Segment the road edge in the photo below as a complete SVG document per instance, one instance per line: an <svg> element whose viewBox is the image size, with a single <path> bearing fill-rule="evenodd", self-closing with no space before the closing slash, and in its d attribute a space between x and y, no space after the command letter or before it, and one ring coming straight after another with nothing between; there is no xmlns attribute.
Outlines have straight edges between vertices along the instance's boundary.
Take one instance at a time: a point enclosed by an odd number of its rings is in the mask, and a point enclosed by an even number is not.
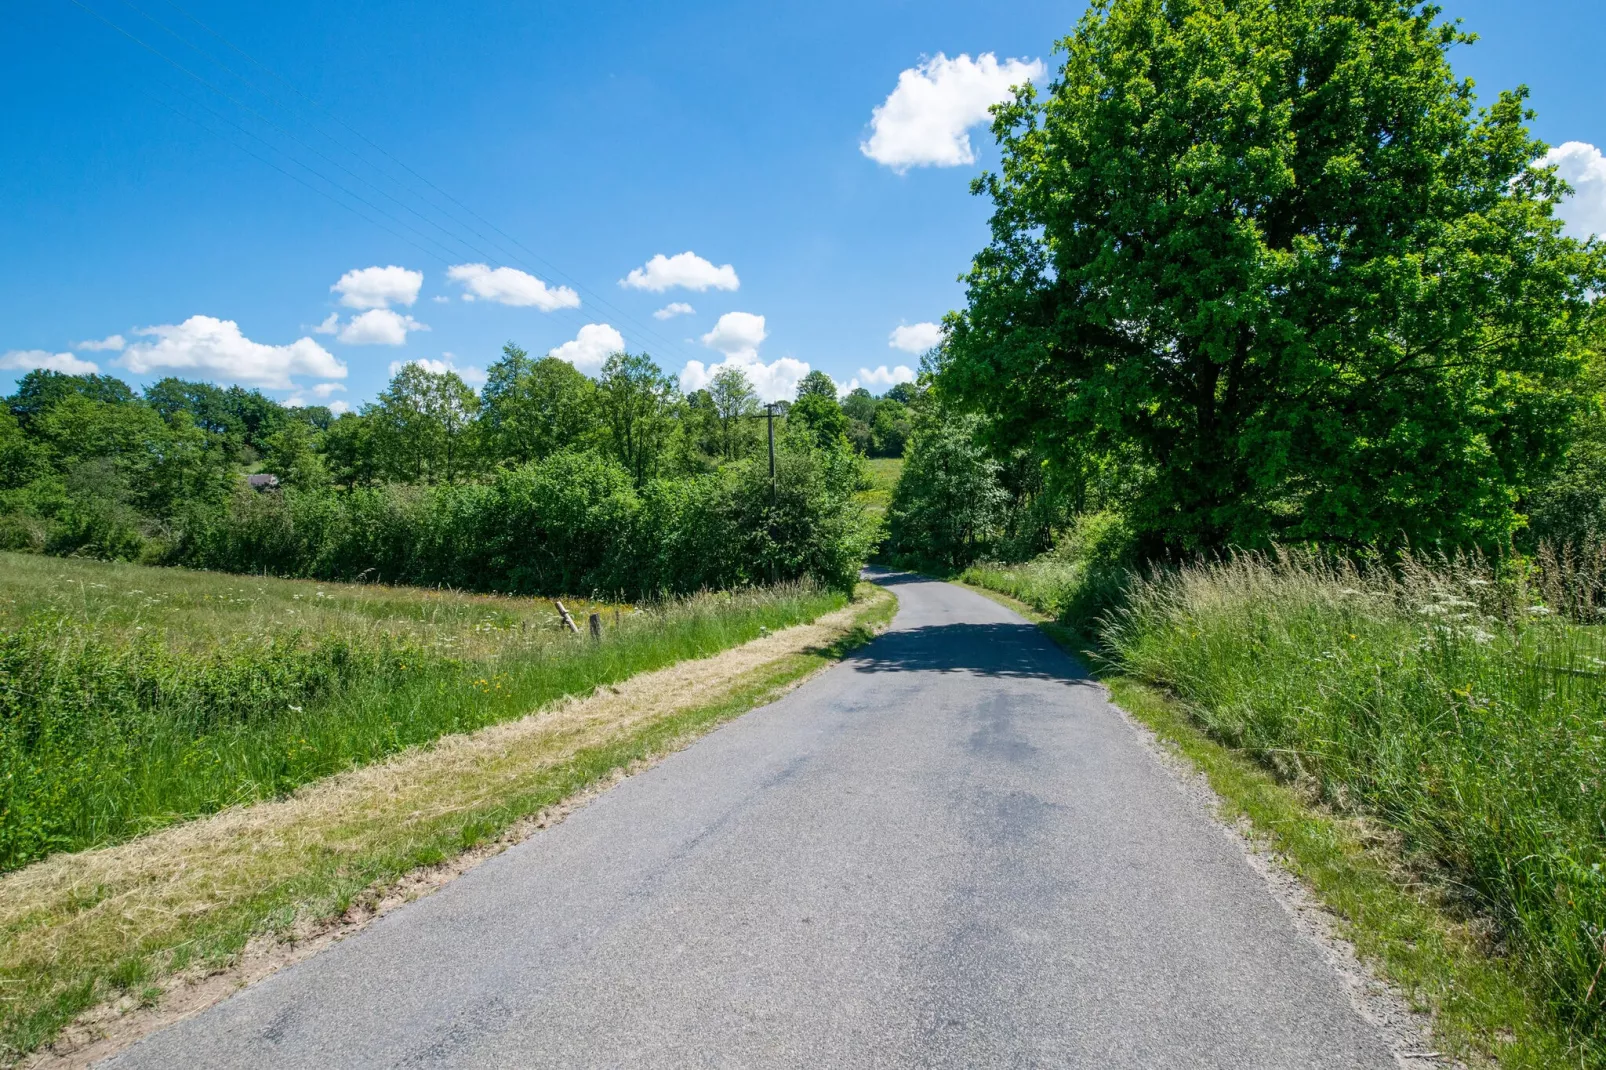
<svg viewBox="0 0 1606 1070"><path fill-rule="evenodd" d="M1511 965L1487 953L1480 933L1436 906L1398 855L1392 839L1361 820L1333 815L1278 781L1258 763L1208 736L1175 698L1143 682L1091 666L1091 648L1075 631L1008 595L958 580L952 581L1020 614L1087 670L1160 763L1241 848L1272 894L1336 969L1358 1011L1393 1041L1400 1066L1505 1067L1510 1070L1566 1065L1562 1041L1543 1026Z"/></svg>

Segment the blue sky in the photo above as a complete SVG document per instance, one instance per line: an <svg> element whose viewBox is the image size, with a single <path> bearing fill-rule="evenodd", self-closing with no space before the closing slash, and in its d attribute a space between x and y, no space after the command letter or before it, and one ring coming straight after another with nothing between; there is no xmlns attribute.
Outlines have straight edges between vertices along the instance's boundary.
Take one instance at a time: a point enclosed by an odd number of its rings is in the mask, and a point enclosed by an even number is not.
<svg viewBox="0 0 1606 1070"><path fill-rule="evenodd" d="M9 103L0 159L0 388L32 363L97 367L140 384L168 374L263 386L274 397L358 404L373 397L398 360L442 361L474 374L511 338L538 355L556 349L585 368L619 337L694 385L718 361L740 362L771 392L782 393L805 365L882 390L930 336L921 329L963 300L957 277L986 238L986 204L968 193L968 180L996 158L984 126L962 125L1028 63L1044 62L1083 9L1080 4L910 2L479 4L79 0L9 5L0 37L0 89ZM1530 84L1544 140L1606 146L1598 63L1606 38L1606 5L1578 0L1449 0L1445 7L1484 38L1453 61L1484 93ZM1606 229L1606 163L1580 147L1561 161L1583 192L1569 211L1580 230ZM657 320L673 304L694 310Z"/></svg>

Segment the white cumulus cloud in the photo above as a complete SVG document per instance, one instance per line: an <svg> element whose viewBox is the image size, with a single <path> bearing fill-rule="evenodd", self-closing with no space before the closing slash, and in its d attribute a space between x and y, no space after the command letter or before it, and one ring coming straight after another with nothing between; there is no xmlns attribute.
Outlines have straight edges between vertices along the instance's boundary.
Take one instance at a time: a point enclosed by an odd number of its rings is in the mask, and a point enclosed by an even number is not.
<svg viewBox="0 0 1606 1070"><path fill-rule="evenodd" d="M386 308L376 308L361 313L351 319L339 332L337 338L340 342L350 345L368 345L375 344L396 346L405 344L408 332L429 330L428 326L417 321L409 315L404 315Z"/></svg>
<svg viewBox="0 0 1606 1070"><path fill-rule="evenodd" d="M915 382L916 373L906 365L897 365L889 369L885 364L872 369L860 368L858 378L854 383L868 387L878 386L886 388L897 384Z"/></svg>
<svg viewBox="0 0 1606 1070"><path fill-rule="evenodd" d="M744 312L730 312L722 315L711 331L701 337L703 343L730 356L756 357L758 347L767 336L765 316Z"/></svg>
<svg viewBox="0 0 1606 1070"><path fill-rule="evenodd" d="M725 354L725 359L710 365L694 360L688 362L680 375L681 389L688 392L704 388L723 368L734 367L744 371L762 401L789 399L795 394L798 381L811 369L807 363L786 356L765 364L759 357L758 348L767 336L765 317L745 312L731 312L721 316L712 330L702 336L703 343Z"/></svg>
<svg viewBox="0 0 1606 1070"><path fill-rule="evenodd" d="M436 375L452 372L456 374L468 384L476 387L482 385L488 377L484 369L474 366L460 366L455 363L455 354L444 352L440 360L428 358L417 358L405 361L394 361L389 364L389 373L393 378L404 366L412 365Z"/></svg>
<svg viewBox="0 0 1606 1070"><path fill-rule="evenodd" d="M332 311L321 323L311 328L312 332L318 334L335 334L339 329L340 325L339 314Z"/></svg>
<svg viewBox="0 0 1606 1070"><path fill-rule="evenodd" d="M134 332L155 341L139 341L128 345L119 363L135 374L164 370L195 374L218 380L275 389L290 389L293 376L333 379L346 378L348 368L309 336L278 347L246 339L235 322L197 314L176 325L151 326Z"/></svg>
<svg viewBox="0 0 1606 1070"><path fill-rule="evenodd" d="M653 314L654 318L661 320L667 320L680 315L694 314L695 310L692 305L682 302L673 302L657 310Z"/></svg>
<svg viewBox="0 0 1606 1070"><path fill-rule="evenodd" d="M376 266L348 271L331 287L331 291L341 293L341 304L356 309L387 308L394 304L410 306L416 302L423 280L423 273L393 265L383 267Z"/></svg>
<svg viewBox="0 0 1606 1070"><path fill-rule="evenodd" d="M0 355L0 371L20 371L45 370L74 375L96 373L100 370L95 363L81 359L71 352L51 353L44 350L13 350Z"/></svg>
<svg viewBox="0 0 1606 1070"><path fill-rule="evenodd" d="M465 286L464 300L481 299L516 307L534 307L547 312L559 309L579 307L580 299L576 291L564 286L550 287L543 281L519 269L506 267L492 268L482 262L452 266L447 270L448 278Z"/></svg>
<svg viewBox="0 0 1606 1070"><path fill-rule="evenodd" d="M1010 98L1012 87L1040 78L1046 69L1040 60L1007 59L1001 64L993 53L983 53L973 60L965 53L951 59L940 53L916 67L902 71L894 91L872 113L870 138L860 144L862 154L902 174L914 166L954 166L974 163L968 130L989 118L988 108Z"/></svg>
<svg viewBox="0 0 1606 1070"><path fill-rule="evenodd" d="M1606 159L1599 148L1588 143L1571 141L1554 148L1539 161L1540 166L1556 166L1558 174L1573 187L1574 194L1562 203L1558 213L1566 223L1565 232L1579 238L1606 234Z"/></svg>
<svg viewBox="0 0 1606 1070"><path fill-rule="evenodd" d="M329 403L328 407L333 415L338 416L350 411L350 404L343 400L336 400Z"/></svg>
<svg viewBox="0 0 1606 1070"><path fill-rule="evenodd" d="M567 361L581 372L595 375L609 356L625 349L625 340L619 331L606 323L598 324L586 324L579 329L577 337L550 350L548 355Z"/></svg>
<svg viewBox="0 0 1606 1070"><path fill-rule="evenodd" d="M921 354L936 346L943 338L943 329L940 324L928 322L909 325L902 325L894 329L889 336L889 347L911 353Z"/></svg>
<svg viewBox="0 0 1606 1070"><path fill-rule="evenodd" d="M642 267L631 270L625 279L620 280L620 286L660 293L675 287L699 291L714 289L733 291L739 289L739 279L733 266L729 264L718 266L690 251L670 256L656 254Z"/></svg>
<svg viewBox="0 0 1606 1070"><path fill-rule="evenodd" d="M121 334L113 334L101 340L88 340L77 343L75 348L93 351L121 351L127 343Z"/></svg>

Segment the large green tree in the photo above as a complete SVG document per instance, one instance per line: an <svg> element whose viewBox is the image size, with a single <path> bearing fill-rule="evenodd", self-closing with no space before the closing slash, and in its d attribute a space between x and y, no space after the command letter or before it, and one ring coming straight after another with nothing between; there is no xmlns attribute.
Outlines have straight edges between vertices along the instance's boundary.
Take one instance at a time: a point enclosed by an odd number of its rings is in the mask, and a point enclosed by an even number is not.
<svg viewBox="0 0 1606 1070"><path fill-rule="evenodd" d="M675 381L645 354L618 352L609 357L603 366L598 384L599 402L614 453L639 485L655 475L673 429L674 412L678 393Z"/></svg>
<svg viewBox="0 0 1606 1070"><path fill-rule="evenodd" d="M1470 84L1452 75L1447 52L1472 40L1430 7L1404 0L1105 0L1061 44L1064 66L1042 96L1029 85L994 113L1003 169L975 183L993 201L992 240L968 274L968 308L950 318L948 347L941 357L943 389L1053 456L1135 447L1154 474L1130 508L1151 543L1189 551L1302 537L1357 544L1406 538L1421 543L1495 543L1522 524L1515 505L1524 489L1543 479L1562 451L1576 398L1572 388L1593 324L1592 293L1603 284L1600 249L1563 238L1552 212L1564 184L1532 164L1546 149L1528 133L1523 89L1477 111Z"/></svg>
<svg viewBox="0 0 1606 1070"><path fill-rule="evenodd" d="M729 365L715 374L709 383L708 392L716 425L719 454L724 460L733 460L747 453L756 438L756 422L750 419L760 411L758 395L746 374L737 366Z"/></svg>
<svg viewBox="0 0 1606 1070"><path fill-rule="evenodd" d="M482 392L483 410L482 421L490 455L499 461L518 463L538 460L560 450L581 448L595 440L596 390L594 383L566 361L552 357L533 359L512 341L503 346L503 357L488 369L488 380Z"/></svg>
<svg viewBox="0 0 1606 1070"><path fill-rule="evenodd" d="M415 361L401 366L378 399L378 403L365 411L375 422L374 442L385 459L384 469L391 478L414 482L437 481L453 482L464 473L472 456L472 438L479 409L479 398L454 371L432 371Z"/></svg>

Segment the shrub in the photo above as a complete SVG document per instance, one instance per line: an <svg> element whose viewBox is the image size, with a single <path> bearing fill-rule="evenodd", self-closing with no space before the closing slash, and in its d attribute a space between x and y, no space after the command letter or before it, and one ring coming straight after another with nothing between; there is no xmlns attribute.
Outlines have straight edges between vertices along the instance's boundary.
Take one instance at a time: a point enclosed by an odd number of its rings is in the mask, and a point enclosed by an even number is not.
<svg viewBox="0 0 1606 1070"><path fill-rule="evenodd" d="M389 485L345 491L289 488L271 495L240 491L223 516L189 546L187 561L205 568L329 579L357 579L532 594L604 592L632 597L805 578L849 590L868 548L868 524L851 494L858 483L854 458L839 451L795 447L780 456L777 500L771 505L767 464L748 461L722 473L636 481L617 462L593 453L562 453L497 473L488 484L425 486Z"/></svg>

